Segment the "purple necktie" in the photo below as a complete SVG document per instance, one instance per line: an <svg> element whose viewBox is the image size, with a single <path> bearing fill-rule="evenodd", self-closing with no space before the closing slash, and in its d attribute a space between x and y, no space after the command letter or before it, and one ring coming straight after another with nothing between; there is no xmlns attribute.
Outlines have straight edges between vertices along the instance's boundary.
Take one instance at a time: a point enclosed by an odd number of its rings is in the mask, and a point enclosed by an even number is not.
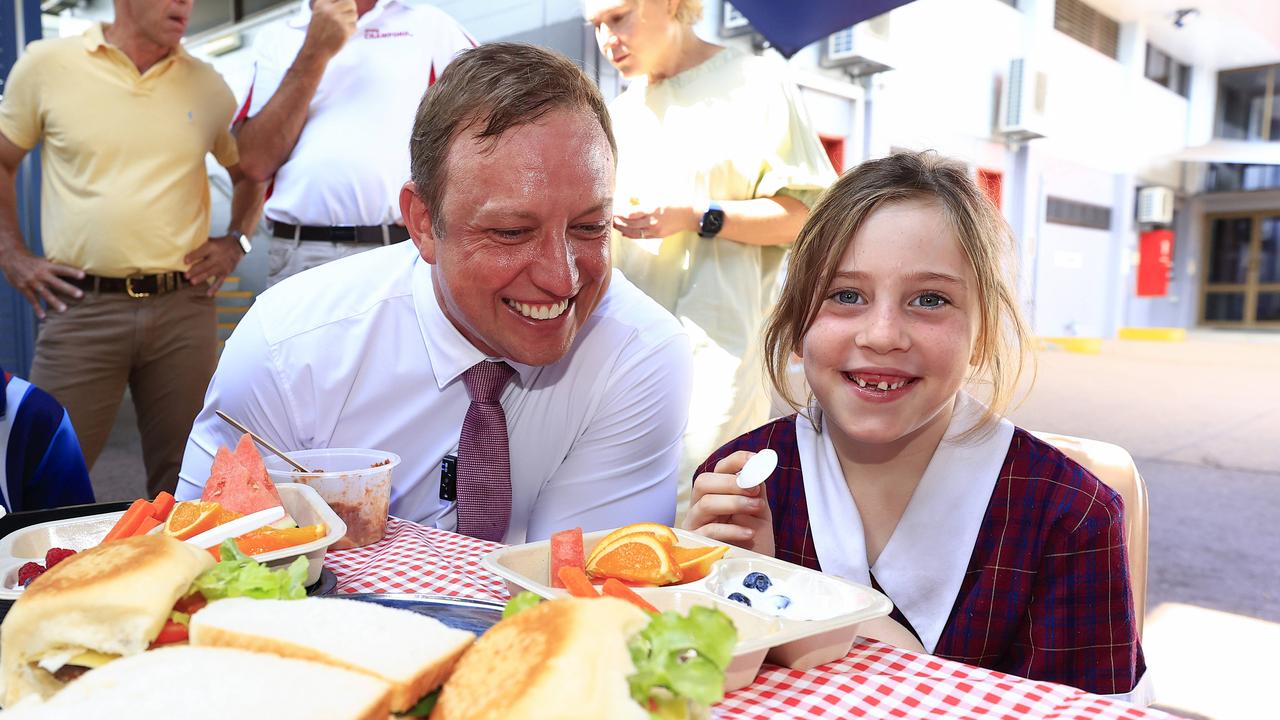
<svg viewBox="0 0 1280 720"><path fill-rule="evenodd" d="M501 543L508 527L511 511L511 492L508 431L504 411L499 402L503 390L515 371L505 362L481 361L463 373L463 380L471 397L471 403L464 420L459 443L457 490L457 531L463 534Z"/></svg>

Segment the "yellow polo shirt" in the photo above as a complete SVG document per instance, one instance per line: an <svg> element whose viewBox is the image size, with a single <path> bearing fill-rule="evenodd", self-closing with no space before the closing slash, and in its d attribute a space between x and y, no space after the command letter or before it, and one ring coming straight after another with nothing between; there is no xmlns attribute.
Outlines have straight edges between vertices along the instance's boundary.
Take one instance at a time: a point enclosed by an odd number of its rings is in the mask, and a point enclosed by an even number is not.
<svg viewBox="0 0 1280 720"><path fill-rule="evenodd" d="M142 74L123 52L105 41L102 26L95 24L80 37L34 41L13 67L0 102L0 132L12 143L29 150L42 140L42 235L45 257L98 275L116 277L188 269L182 258L206 240L210 229L210 196L204 159L211 152L223 167L238 163L238 152L229 128L236 107L233 95L215 69L179 48Z"/></svg>

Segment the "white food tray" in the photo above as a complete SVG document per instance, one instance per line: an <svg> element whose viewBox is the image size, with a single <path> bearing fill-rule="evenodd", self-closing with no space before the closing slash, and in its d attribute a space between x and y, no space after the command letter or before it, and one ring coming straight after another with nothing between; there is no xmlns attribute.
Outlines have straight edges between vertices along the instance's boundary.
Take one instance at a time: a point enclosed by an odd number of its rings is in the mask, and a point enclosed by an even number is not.
<svg viewBox="0 0 1280 720"><path fill-rule="evenodd" d="M47 522L22 528L0 539L0 599L16 599L24 589L17 583L18 571L23 564L33 561L43 564L47 550L56 547L81 551L97 546L122 515L123 511ZM323 523L327 534L316 541L253 556L256 560L273 568L288 566L297 556L306 556L309 565L306 586L317 582L323 566L323 558L329 546L341 539L346 534L346 525L320 497L313 488L297 483L276 484L286 511L301 526Z"/></svg>
<svg viewBox="0 0 1280 720"><path fill-rule="evenodd" d="M637 593L660 610L686 611L695 604L723 610L733 621L740 637L726 674L726 692L750 685L764 661L803 671L847 656L863 622L888 615L893 605L886 596L872 588L730 545L725 557L715 562L708 577L690 583L650 588L636 588ZM481 560L482 566L505 579L512 594L526 589L549 599L569 595L566 590L549 586L550 542L546 540L496 549ZM807 596L794 600L828 610L822 619L796 619L780 617L726 598L737 589L727 586L745 572L762 571L780 586L803 590ZM675 529L680 546L717 546L722 544L691 532ZM584 534L584 557L610 531Z"/></svg>

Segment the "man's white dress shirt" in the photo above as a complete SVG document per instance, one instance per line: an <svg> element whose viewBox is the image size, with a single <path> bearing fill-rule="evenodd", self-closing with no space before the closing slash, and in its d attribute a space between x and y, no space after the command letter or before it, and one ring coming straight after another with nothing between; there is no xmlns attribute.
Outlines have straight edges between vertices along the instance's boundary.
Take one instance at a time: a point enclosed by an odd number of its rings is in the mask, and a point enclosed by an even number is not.
<svg viewBox="0 0 1280 720"><path fill-rule="evenodd" d="M456 21L439 9L414 0L381 0L357 22L355 33L328 64L308 110L308 119L287 161L278 169L264 212L269 220L312 226L370 226L400 223L399 190L409 178L409 141L418 106L426 90L458 53L476 44ZM275 93L303 43L311 16L309 4L303 1L294 17L263 30L254 43L257 54L251 86L237 90L242 115L256 116Z"/></svg>
<svg viewBox="0 0 1280 720"><path fill-rule="evenodd" d="M186 448L177 494L179 499L198 498L219 445L233 446L239 434L213 413L221 409L286 450L325 447L374 448L398 453L403 461L393 474L391 514L444 529L456 528L454 503L439 500L440 461L455 452L470 399L460 375L487 357L464 338L442 312L434 295L431 270L410 240L339 260L293 277L262 294L228 340ZM554 531L580 526L589 531L641 521L673 522L676 478L691 389L691 352L688 338L673 317L614 270L606 295L577 335L567 356L548 366L512 365L517 372L501 399L509 427L512 509L506 543L546 538Z"/></svg>

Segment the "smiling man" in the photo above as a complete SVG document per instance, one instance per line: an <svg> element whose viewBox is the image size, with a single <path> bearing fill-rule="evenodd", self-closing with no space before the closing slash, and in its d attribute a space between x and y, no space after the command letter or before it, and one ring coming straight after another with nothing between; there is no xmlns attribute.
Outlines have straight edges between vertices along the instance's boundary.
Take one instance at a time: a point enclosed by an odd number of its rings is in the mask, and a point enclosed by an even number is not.
<svg viewBox="0 0 1280 720"><path fill-rule="evenodd" d="M451 63L419 106L411 142L411 178L399 201L412 241L340 260L292 277L262 295L228 342L187 448L178 497L198 496L218 446L233 443L236 434L213 414L220 408L284 448L361 447L393 451L403 458L393 477L392 515L507 543L544 538L554 531L577 526L592 530L638 521L673 521L677 466L691 388L691 347L675 319L609 267L615 147L606 107L594 84L566 58L546 50L519 44L489 44L464 53Z"/></svg>

